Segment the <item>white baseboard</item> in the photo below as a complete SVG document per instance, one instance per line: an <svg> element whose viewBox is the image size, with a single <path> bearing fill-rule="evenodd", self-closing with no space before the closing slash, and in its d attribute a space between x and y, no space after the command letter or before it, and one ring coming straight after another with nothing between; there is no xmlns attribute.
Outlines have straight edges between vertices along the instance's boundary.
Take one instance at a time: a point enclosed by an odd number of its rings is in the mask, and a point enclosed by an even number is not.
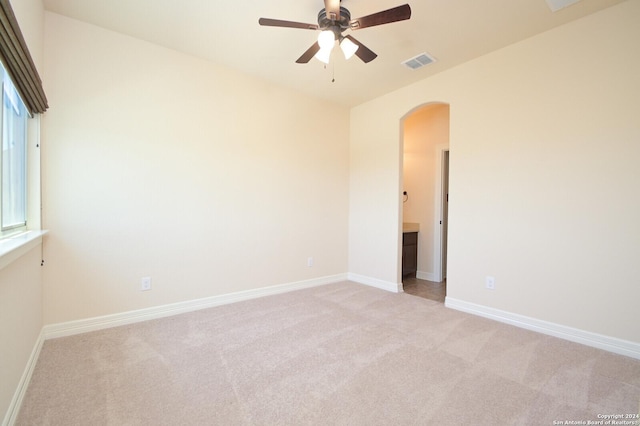
<svg viewBox="0 0 640 426"><path fill-rule="evenodd" d="M13 397L11 401L2 424L4 426L13 425L17 419L17 417L29 384L44 342L43 332L41 332L38 337L28 360Z"/></svg>
<svg viewBox="0 0 640 426"><path fill-rule="evenodd" d="M445 304L446 307L480 316L530 330L560 338L637 359L640 359L640 343L633 342L590 332L517 314L456 299L449 297L445 297Z"/></svg>
<svg viewBox="0 0 640 426"><path fill-rule="evenodd" d="M394 283L373 278L356 274L350 273L348 275L348 280L377 288L396 293L403 293L403 288L402 283Z"/></svg>
<svg viewBox="0 0 640 426"><path fill-rule="evenodd" d="M438 282L434 273L425 272L421 271L417 271L416 274L416 278L423 280L431 281L434 282Z"/></svg>
<svg viewBox="0 0 640 426"><path fill-rule="evenodd" d="M43 326L43 333L44 339L49 339L73 335L129 324L175 315L256 298L288 292L347 280L347 273L279 285L209 297L126 312Z"/></svg>

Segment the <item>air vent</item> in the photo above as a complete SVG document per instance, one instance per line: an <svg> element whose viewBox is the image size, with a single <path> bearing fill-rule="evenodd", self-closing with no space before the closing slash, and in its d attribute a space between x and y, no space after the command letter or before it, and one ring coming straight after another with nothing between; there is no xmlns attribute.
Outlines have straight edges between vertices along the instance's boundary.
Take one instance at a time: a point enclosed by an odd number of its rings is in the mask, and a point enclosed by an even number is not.
<svg viewBox="0 0 640 426"><path fill-rule="evenodd" d="M581 0L546 0L546 3L553 13L554 12L567 7Z"/></svg>
<svg viewBox="0 0 640 426"><path fill-rule="evenodd" d="M413 70L420 68L424 66L432 63L436 61L433 57L426 53L421 54L416 56L401 63L409 68Z"/></svg>

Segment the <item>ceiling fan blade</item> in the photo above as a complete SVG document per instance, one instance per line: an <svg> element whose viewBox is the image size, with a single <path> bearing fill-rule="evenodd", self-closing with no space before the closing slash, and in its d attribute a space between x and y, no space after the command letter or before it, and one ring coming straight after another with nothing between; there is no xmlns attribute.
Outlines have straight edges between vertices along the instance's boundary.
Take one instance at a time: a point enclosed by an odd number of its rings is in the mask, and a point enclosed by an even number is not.
<svg viewBox="0 0 640 426"><path fill-rule="evenodd" d="M335 20L336 21L340 20L340 0L324 0L326 16L331 20Z"/></svg>
<svg viewBox="0 0 640 426"><path fill-rule="evenodd" d="M400 6L376 13L359 18L350 20L349 23L349 27L353 30L355 30L390 23L409 19L411 16L411 7L406 3L405 5Z"/></svg>
<svg viewBox="0 0 640 426"><path fill-rule="evenodd" d="M316 42L296 60L296 63L303 64L305 64L309 62L315 55L320 49L320 45Z"/></svg>
<svg viewBox="0 0 640 426"><path fill-rule="evenodd" d="M314 24L303 23L290 21L273 19L265 18L260 18L258 22L260 25L265 26L292 28L316 30L318 29L318 25Z"/></svg>
<svg viewBox="0 0 640 426"><path fill-rule="evenodd" d="M364 63L368 63L377 57L377 54L372 51L350 35L344 36L355 44L359 46L357 52L356 50L355 55L359 57Z"/></svg>

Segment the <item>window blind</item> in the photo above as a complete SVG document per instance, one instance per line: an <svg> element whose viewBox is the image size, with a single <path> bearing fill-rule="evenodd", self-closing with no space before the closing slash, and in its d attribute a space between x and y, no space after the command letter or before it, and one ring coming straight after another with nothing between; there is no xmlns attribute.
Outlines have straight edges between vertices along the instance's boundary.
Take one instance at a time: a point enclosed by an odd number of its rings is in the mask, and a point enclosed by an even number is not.
<svg viewBox="0 0 640 426"><path fill-rule="evenodd" d="M16 87L31 114L46 112L48 105L42 83L27 47L9 0L0 0L0 58Z"/></svg>

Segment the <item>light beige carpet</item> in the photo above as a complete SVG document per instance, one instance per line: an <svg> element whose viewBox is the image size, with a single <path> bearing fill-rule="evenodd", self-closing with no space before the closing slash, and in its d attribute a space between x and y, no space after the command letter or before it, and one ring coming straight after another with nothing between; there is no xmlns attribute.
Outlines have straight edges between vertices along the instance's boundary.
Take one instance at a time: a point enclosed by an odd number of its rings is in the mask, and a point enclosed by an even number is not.
<svg viewBox="0 0 640 426"><path fill-rule="evenodd" d="M158 320L47 341L42 350L18 418L18 425L501 425L552 425L554 421L598 421L598 415L638 413L640 398L640 361L447 309L442 304L406 294L394 294L353 283L345 282L228 305Z"/></svg>

